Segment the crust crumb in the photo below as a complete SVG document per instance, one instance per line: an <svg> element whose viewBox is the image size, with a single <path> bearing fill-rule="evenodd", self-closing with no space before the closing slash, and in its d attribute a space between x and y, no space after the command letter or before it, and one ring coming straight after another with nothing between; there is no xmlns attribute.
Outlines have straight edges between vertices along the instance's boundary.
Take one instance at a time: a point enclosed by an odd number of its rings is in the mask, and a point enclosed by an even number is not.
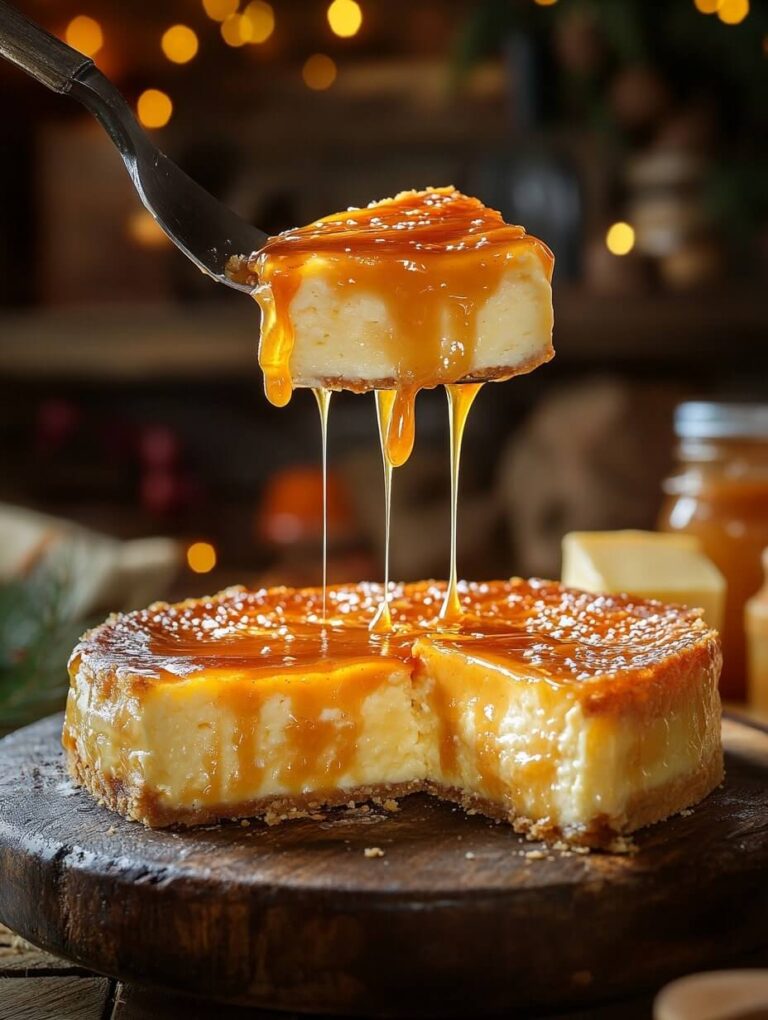
<svg viewBox="0 0 768 1020"><path fill-rule="evenodd" d="M366 847L363 852L365 858L379 858L385 856L385 852L382 848L378 847Z"/></svg>
<svg viewBox="0 0 768 1020"><path fill-rule="evenodd" d="M612 840L608 845L607 850L612 853L619 854L632 854L637 852L638 848L631 837L618 836Z"/></svg>

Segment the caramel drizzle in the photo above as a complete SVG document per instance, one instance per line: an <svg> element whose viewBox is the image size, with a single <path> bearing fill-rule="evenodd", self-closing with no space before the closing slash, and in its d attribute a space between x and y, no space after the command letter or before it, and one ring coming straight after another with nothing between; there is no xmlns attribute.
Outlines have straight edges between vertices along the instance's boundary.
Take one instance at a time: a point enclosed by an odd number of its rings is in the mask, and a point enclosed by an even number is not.
<svg viewBox="0 0 768 1020"><path fill-rule="evenodd" d="M326 388L315 388L313 391L318 407L320 418L322 454L322 490L323 512L322 539L322 620L324 624L327 619L327 566L328 532L327 477L327 433L329 409L332 392Z"/></svg>
<svg viewBox="0 0 768 1020"><path fill-rule="evenodd" d="M393 328L373 341L386 345L397 371L394 381L397 394L388 436L388 450L393 467L405 463L413 447L415 428L415 397L419 390L465 379L473 362L477 337L477 314L497 288L508 264L525 252L535 252L551 277L553 259L549 249L518 226L505 224L500 214L448 187L401 194L394 199L323 218L304 228L284 232L273 239L234 275L260 281L253 295L262 309L262 337L259 354L268 400L280 407L289 402L293 387L290 363L295 342L290 307L304 279L320 278L343 302L348 294L366 293L384 306ZM361 382L361 389L374 388L372 383Z"/></svg>
<svg viewBox="0 0 768 1020"><path fill-rule="evenodd" d="M384 571L384 593L379 609L370 624L370 630L375 633L388 633L392 631L392 621L390 605L390 535L391 511L391 492L393 469L393 462L390 453L389 437L393 422L393 412L397 399L396 390L376 390L375 395L376 409L384 476L385 542Z"/></svg>
<svg viewBox="0 0 768 1020"><path fill-rule="evenodd" d="M450 187L403 193L392 199L320 219L313 224L275 236L250 260L240 260L231 272L241 280L259 280L253 296L262 309L260 357L268 400L279 407L289 403L293 388L291 361L295 341L291 307L303 281L315 277L331 289L334 298L341 302L362 293L383 304L392 328L366 341L385 345L396 369L393 389L375 390L385 478L385 596L372 626L373 631L386 632L393 628L389 603L389 553L392 469L405 463L413 450L415 434L415 400L420 389L447 386L451 429L451 580L440 617L454 623L462 614L457 590L456 531L460 447L467 414L480 386L467 381L460 389L454 385L470 378L478 336L477 314L498 287L510 261L533 250L551 280L554 256L542 242L526 235L522 227L506 224L500 214ZM323 619L326 612L326 470L324 458L324 494ZM323 411L318 392L328 395L334 380L326 380L326 388L314 391L320 408L325 459L327 408ZM374 383L362 381L361 389L373 388Z"/></svg>
<svg viewBox="0 0 768 1020"><path fill-rule="evenodd" d="M457 538L458 492L461 453L464 432L469 412L476 397L482 387L481 383L473 384L450 384L445 386L449 409L449 424L451 455L450 474L451 496L451 526L450 569L448 586L439 617L447 623L454 623L462 618L462 608L458 593L457 560Z"/></svg>

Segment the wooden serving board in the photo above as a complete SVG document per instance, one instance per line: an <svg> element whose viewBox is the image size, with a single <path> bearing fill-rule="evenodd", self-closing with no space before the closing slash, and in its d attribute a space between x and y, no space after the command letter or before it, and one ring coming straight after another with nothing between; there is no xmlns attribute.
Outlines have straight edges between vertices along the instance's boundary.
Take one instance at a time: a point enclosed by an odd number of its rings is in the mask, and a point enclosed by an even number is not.
<svg viewBox="0 0 768 1020"><path fill-rule="evenodd" d="M656 987L670 978L768 948L768 733L745 723L726 719L727 777L724 785L691 813L642 832L633 855L566 854L526 842L509 829L421 796L407 798L398 813L341 810L272 828L256 823L182 832L146 830L101 808L66 779L59 742L61 719L57 715L0 740L0 920L38 946L110 976L223 1000L288 1010L400 1016L507 1014L601 1001ZM371 847L381 848L384 856L365 856Z"/></svg>

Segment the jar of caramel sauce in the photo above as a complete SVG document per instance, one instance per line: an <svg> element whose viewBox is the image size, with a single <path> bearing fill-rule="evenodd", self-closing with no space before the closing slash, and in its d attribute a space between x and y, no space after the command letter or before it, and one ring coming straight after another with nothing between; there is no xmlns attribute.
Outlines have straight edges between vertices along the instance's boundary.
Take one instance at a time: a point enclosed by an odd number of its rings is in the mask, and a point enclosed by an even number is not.
<svg viewBox="0 0 768 1020"><path fill-rule="evenodd" d="M768 405L689 402L678 406L675 418L675 429L679 441L677 470L664 482L665 497L659 524L661 530L697 535L704 551L724 575L727 585L724 622L722 636L724 661L720 692L725 699L742 700L746 697L746 638L744 624L745 603L762 585L762 551L768 544Z"/></svg>

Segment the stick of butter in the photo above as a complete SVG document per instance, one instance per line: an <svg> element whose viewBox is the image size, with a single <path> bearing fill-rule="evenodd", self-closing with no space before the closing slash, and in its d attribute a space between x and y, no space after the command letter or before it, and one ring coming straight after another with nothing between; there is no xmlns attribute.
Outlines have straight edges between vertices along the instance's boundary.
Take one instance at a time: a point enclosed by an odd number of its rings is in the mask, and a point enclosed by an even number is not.
<svg viewBox="0 0 768 1020"><path fill-rule="evenodd" d="M698 539L691 535L658 533L635 530L598 532L572 532L564 536L562 546L562 580L565 585L596 593L624 593L702 609L706 623L717 630L722 624L726 584L723 575L703 553Z"/></svg>

